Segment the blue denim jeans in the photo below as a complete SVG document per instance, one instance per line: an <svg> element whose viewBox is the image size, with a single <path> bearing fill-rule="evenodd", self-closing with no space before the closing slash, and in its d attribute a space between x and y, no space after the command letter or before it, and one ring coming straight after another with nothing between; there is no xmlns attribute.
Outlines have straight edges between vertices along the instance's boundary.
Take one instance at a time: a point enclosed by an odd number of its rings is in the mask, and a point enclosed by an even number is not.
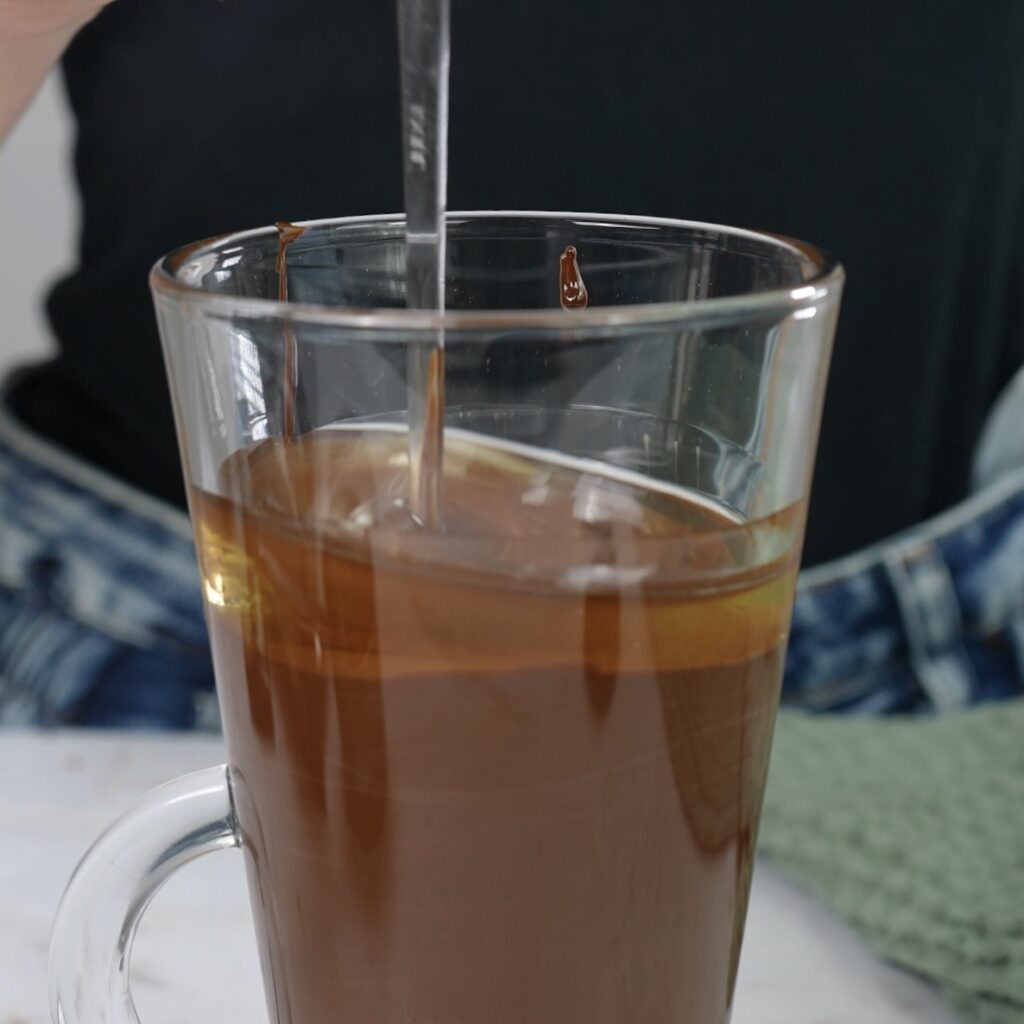
<svg viewBox="0 0 1024 1024"><path fill-rule="evenodd" d="M942 712L977 703L1008 698L1024 693L1024 469L1012 471L951 510L894 538L836 562L802 573L794 610L783 688L783 702L814 711L856 711L869 713Z"/></svg>
<svg viewBox="0 0 1024 1024"><path fill-rule="evenodd" d="M1024 368L1020 369L995 405L974 455L974 496L933 519L860 552L802 573L795 605L783 689L783 702L812 711L876 713L933 713L1021 695L1024 690Z"/></svg>
<svg viewBox="0 0 1024 1024"><path fill-rule="evenodd" d="M50 445L17 423L0 401L0 724L80 725L180 729L217 727L213 682L189 523L184 514L144 495ZM885 713L939 711L1020 694L1024 688L1024 469L1011 469L964 503L894 539L802 575L796 602L783 691L783 702L816 711Z"/></svg>
<svg viewBox="0 0 1024 1024"><path fill-rule="evenodd" d="M213 679L189 522L183 513L150 498L54 447L19 424L0 400L0 725L69 725L177 729L217 726Z"/></svg>

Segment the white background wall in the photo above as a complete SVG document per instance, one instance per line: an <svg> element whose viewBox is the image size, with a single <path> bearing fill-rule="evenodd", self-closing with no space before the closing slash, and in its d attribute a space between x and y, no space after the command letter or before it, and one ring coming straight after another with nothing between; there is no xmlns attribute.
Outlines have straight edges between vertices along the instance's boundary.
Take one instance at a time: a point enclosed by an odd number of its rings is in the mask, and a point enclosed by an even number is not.
<svg viewBox="0 0 1024 1024"><path fill-rule="evenodd" d="M48 287L72 261L77 234L77 204L72 184L71 163L72 126L58 75L50 77L6 143L0 149L0 374L14 363L42 356L53 346L40 305Z"/></svg>

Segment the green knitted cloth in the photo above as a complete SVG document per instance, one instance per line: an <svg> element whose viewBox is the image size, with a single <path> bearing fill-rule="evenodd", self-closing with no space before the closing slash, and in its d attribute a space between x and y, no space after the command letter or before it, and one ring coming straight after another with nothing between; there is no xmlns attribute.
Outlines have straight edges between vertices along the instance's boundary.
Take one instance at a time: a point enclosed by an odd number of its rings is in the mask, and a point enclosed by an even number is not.
<svg viewBox="0 0 1024 1024"><path fill-rule="evenodd" d="M813 716L783 711L778 724L761 829L761 851L835 908L882 956L939 984L968 1024L1022 1024L1024 1020L1024 699L933 718L874 719Z"/></svg>

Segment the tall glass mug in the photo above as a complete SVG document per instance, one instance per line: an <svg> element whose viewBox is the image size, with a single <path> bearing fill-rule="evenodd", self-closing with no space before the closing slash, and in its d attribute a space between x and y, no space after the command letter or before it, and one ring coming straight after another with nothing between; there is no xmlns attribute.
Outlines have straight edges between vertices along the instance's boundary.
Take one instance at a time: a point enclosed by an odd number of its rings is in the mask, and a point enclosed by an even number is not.
<svg viewBox="0 0 1024 1024"><path fill-rule="evenodd" d="M172 783L148 797L97 842L72 879L56 923L52 956L52 1011L60 1024L137 1021L127 984L130 947L140 915L157 888L182 863L219 847L244 850L271 1022L275 1024L539 1024L722 1024L729 1017L842 270L811 247L790 240L704 224L583 214L450 214L446 313L405 310L403 224L397 217L314 222L287 249L283 282L279 232L265 229L193 245L163 260L152 275L186 477L230 764ZM410 477L409 405L444 419L442 450L427 441L413 467L437 488L436 514L426 523ZM559 257L575 245L590 307L560 308ZM445 397L411 378L443 335Z"/></svg>

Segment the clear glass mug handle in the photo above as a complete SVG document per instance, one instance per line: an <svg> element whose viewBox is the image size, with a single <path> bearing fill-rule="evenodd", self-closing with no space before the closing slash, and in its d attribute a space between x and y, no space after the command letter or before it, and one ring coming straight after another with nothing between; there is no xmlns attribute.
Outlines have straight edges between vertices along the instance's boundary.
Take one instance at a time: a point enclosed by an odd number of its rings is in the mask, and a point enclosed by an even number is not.
<svg viewBox="0 0 1024 1024"><path fill-rule="evenodd" d="M139 1024L129 986L129 964L132 945L140 919L153 896L177 869L203 854L241 845L228 766L222 765L177 779L151 792L106 831L87 852L73 874L57 912L50 947L49 981L51 1014L54 1024Z"/></svg>

